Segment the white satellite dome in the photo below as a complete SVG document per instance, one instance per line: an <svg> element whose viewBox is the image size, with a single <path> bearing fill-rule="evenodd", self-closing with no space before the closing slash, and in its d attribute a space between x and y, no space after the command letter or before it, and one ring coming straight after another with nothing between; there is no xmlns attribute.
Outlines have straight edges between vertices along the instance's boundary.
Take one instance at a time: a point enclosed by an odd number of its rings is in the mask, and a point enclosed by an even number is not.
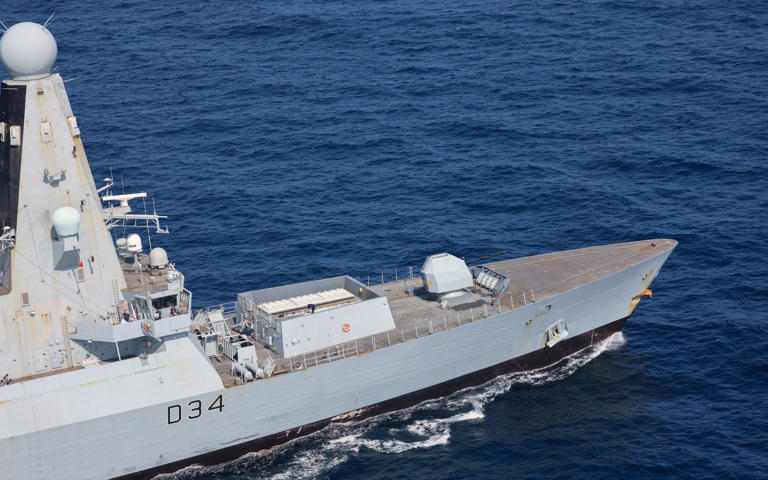
<svg viewBox="0 0 768 480"><path fill-rule="evenodd" d="M133 253L137 253L141 252L143 248L142 243L141 237L137 234L130 234L126 240L126 251Z"/></svg>
<svg viewBox="0 0 768 480"><path fill-rule="evenodd" d="M52 216L52 222L54 230L59 237L65 237L75 235L79 232L80 221L81 219L80 212L74 208L68 206L64 206L55 210Z"/></svg>
<svg viewBox="0 0 768 480"><path fill-rule="evenodd" d="M57 57L57 43L51 32L41 25L30 22L22 22L8 28L0 39L0 62L13 79L26 80L41 78L49 75Z"/></svg>
<svg viewBox="0 0 768 480"><path fill-rule="evenodd" d="M151 249L149 256L149 261L150 267L156 269L163 268L167 266L169 262L167 253L165 249L158 247Z"/></svg>

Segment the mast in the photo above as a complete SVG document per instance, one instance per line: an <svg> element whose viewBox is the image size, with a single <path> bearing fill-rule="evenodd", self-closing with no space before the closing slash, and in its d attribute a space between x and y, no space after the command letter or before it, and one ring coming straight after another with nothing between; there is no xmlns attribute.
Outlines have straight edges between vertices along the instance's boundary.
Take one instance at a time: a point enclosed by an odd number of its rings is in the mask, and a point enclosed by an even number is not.
<svg viewBox="0 0 768 480"><path fill-rule="evenodd" d="M23 377L81 364L89 349L69 341L69 335L76 323L112 324L117 322L118 300L115 291L125 289L126 281L113 243L104 220L101 201L87 160L76 118L72 111L61 75L51 73L57 54L57 43L48 29L35 23L26 22L14 25L5 32L0 40L0 61L11 79L3 82L0 94L0 223L4 229L0 241L0 376Z"/></svg>

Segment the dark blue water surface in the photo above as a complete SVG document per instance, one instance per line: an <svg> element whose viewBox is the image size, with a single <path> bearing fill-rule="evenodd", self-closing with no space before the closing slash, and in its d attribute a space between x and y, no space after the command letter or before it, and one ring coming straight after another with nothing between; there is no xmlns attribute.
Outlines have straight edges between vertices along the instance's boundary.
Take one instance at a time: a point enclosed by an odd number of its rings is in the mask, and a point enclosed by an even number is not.
<svg viewBox="0 0 768 480"><path fill-rule="evenodd" d="M169 220L171 236L153 235L153 246L163 245L185 275L197 306L233 300L236 292L345 273L365 278L419 264L427 254L446 251L471 259L506 248L509 257L654 237L671 237L681 242L654 284L654 298L642 302L620 336L549 371L507 377L445 399L357 424L337 426L266 453L252 454L224 467L184 470L173 479L362 478L383 479L662 478L766 478L768 469L768 326L766 320L768 233L768 6L765 2L613 1L587 2L445 0L433 3L397 1L271 2L175 2L168 0L112 1L3 2L2 21L42 21L56 9L52 30L59 43L59 70L67 84L96 179L113 174L130 191L149 191ZM253 408L274 408L267 397Z"/></svg>

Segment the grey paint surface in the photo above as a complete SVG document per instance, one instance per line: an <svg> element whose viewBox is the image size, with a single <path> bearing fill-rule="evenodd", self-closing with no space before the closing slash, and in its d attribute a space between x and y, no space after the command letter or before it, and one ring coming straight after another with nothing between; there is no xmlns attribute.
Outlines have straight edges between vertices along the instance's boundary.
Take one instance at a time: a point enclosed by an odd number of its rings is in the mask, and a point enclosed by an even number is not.
<svg viewBox="0 0 768 480"><path fill-rule="evenodd" d="M1 145L0 152L4 163L0 184L9 186L18 167L18 207L15 213L16 243L4 258L12 283L0 293L0 374L7 373L16 381L0 388L0 463L4 467L3 479L106 478L151 468L330 418L349 419L360 409L471 373L546 347L547 330L561 321L571 335L578 335L629 315L677 243L670 240L635 242L492 263L488 266L512 280L497 310L487 310L467 323L406 338L400 343L371 343L372 350L311 366L228 388L193 336L186 334L190 311L156 323L155 340L142 338L137 323L117 324L122 303L143 296L183 295L183 276L175 286L147 285L141 276L121 264L105 223L105 214L78 132L71 128L72 113L61 76L55 74L32 80L5 81L2 100L7 102L10 88L24 87L23 137L21 146ZM396 329L416 319L440 320L446 314L428 299L401 290L393 284L368 289L347 276L251 292L251 301L299 295L312 290L341 287L353 292L363 291L361 304L380 302L376 315L391 315ZM76 238L82 267L60 263L50 217L62 205L77 209L82 217ZM14 192L3 200L3 218L11 222ZM478 288L471 300L487 306L489 294ZM249 301L248 294L238 297L238 309ZM115 361L124 352L136 356ZM55 182L45 172L62 175ZM221 408L209 408L221 397ZM19 111L10 120L19 121Z"/></svg>
<svg viewBox="0 0 768 480"><path fill-rule="evenodd" d="M672 249L664 249L656 255L574 290L568 290L548 299L549 313L537 317L545 303L538 302L450 330L343 360L227 389L211 390L150 406L0 441L0 461L12 466L13 478L37 478L58 472L58 478L100 478L128 473L133 470L149 468L343 414L496 364L542 347L544 331L554 321L563 318L573 336L626 316L632 299L648 287L647 272L658 271ZM225 405L222 412L207 412L199 418L168 425L167 412L170 405L186 405L197 400L212 402L221 394ZM76 442L56 448L50 462L34 462L39 445L54 445L57 438L76 437ZM99 461L90 465L73 465L68 459L86 448ZM95 402L108 401L112 393L105 390ZM121 431L119 446L110 440L114 431ZM271 409L261 408L263 398L270 398ZM413 364L423 365L414 375Z"/></svg>

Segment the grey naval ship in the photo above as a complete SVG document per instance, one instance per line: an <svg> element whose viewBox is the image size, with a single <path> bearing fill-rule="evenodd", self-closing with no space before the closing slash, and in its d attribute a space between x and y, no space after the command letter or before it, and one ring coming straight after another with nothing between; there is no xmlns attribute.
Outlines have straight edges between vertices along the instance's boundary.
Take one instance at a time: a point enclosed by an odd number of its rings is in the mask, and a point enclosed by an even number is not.
<svg viewBox="0 0 768 480"><path fill-rule="evenodd" d="M485 382L501 374L551 365L619 331L642 298L651 296L650 285L677 243L669 239L650 239L478 264L442 252L428 257L421 268L393 281L375 285L345 275L236 294L231 303L195 310L185 279L162 248L144 248L149 239L134 233L120 239L117 234L133 226L166 234L164 216L132 209L146 194L113 194L112 181L96 186L61 76L53 71L58 45L46 26L21 22L6 30L0 41L0 61L11 78L2 83L0 106L0 457L3 479L69 479L144 478L191 464L215 464L319 430L332 422L345 422L401 408Z"/></svg>

